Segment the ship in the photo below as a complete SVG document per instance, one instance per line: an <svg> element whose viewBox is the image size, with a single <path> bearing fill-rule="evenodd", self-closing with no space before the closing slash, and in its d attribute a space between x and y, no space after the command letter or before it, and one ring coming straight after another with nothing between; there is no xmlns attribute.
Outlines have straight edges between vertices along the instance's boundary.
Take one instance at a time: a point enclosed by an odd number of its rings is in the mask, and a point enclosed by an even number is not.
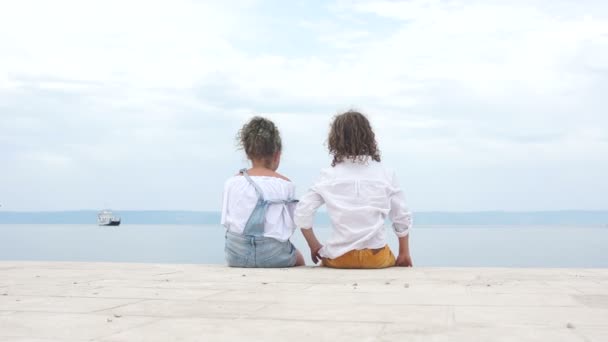
<svg viewBox="0 0 608 342"><path fill-rule="evenodd" d="M97 221L100 226L119 226L121 222L121 218L114 215L111 210L107 209L104 209L98 213Z"/></svg>

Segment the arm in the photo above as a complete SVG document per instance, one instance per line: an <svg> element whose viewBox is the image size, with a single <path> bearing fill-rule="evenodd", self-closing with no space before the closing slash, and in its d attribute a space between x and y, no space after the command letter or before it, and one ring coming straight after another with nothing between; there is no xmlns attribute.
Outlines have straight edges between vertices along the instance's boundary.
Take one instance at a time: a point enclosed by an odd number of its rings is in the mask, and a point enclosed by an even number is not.
<svg viewBox="0 0 608 342"><path fill-rule="evenodd" d="M393 228L399 240L399 254L396 261L396 266L404 266L409 267L413 266L412 260L410 255L409 242L409 230L412 225L412 217L410 212L407 208L403 192L400 188L395 176L394 174L392 180L392 191L390 200L391 208L389 213L389 217L393 224Z"/></svg>
<svg viewBox="0 0 608 342"><path fill-rule="evenodd" d="M303 236L304 236L311 251L311 259L315 264L320 260L319 250L323 247L317 239L312 229L314 217L317 209L324 204L323 198L317 193L313 186L305 195L301 197L294 214L294 220L297 227L301 228Z"/></svg>
<svg viewBox="0 0 608 342"><path fill-rule="evenodd" d="M302 228L301 230L303 235L306 240L309 247L311 251L311 258L313 262L313 263L317 264L321 257L319 254L319 250L323 247L319 241L317 239L312 228L312 227L308 228Z"/></svg>
<svg viewBox="0 0 608 342"><path fill-rule="evenodd" d="M399 237L399 252L398 256L396 260L396 266L412 267L413 265L409 250L409 235L407 235L403 237Z"/></svg>

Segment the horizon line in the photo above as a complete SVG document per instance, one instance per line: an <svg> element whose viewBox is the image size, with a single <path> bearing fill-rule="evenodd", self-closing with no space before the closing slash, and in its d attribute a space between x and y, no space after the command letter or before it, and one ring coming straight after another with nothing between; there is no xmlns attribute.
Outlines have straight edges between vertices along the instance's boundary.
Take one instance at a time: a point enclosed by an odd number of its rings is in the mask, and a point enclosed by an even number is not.
<svg viewBox="0 0 608 342"><path fill-rule="evenodd" d="M524 210L509 210L494 209L490 210L464 210L460 211L448 210L422 210L418 211L412 210L411 213L446 213L455 214L478 213L540 213L563 212L608 212L608 209L546 209ZM201 213L220 213L222 210L198 210L176 209L108 209L117 212L178 212ZM102 209L72 209L50 210L4 210L0 206L0 213L51 213L99 211ZM319 210L318 212L322 213L326 212L326 210Z"/></svg>

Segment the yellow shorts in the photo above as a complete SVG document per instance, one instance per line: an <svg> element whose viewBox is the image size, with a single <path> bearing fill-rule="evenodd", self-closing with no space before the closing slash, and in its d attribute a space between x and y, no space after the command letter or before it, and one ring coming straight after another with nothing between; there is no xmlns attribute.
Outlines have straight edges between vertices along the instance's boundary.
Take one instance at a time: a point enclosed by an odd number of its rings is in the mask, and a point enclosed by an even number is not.
<svg viewBox="0 0 608 342"><path fill-rule="evenodd" d="M391 267L395 265L395 257L387 244L385 247L379 250L366 249L360 250L352 250L339 257L332 259L325 258L322 262L322 266L333 268L360 269L374 269Z"/></svg>

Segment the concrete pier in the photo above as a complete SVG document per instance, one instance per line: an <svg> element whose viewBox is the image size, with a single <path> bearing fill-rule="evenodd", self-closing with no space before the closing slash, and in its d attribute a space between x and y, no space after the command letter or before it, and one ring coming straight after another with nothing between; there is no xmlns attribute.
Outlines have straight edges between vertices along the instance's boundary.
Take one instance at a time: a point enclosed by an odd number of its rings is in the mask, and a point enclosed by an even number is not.
<svg viewBox="0 0 608 342"><path fill-rule="evenodd" d="M0 262L0 341L269 341L608 341L608 269L559 269L395 268L383 270L336 270L313 267L290 269L235 269L214 265L197 265L28 262Z"/></svg>

